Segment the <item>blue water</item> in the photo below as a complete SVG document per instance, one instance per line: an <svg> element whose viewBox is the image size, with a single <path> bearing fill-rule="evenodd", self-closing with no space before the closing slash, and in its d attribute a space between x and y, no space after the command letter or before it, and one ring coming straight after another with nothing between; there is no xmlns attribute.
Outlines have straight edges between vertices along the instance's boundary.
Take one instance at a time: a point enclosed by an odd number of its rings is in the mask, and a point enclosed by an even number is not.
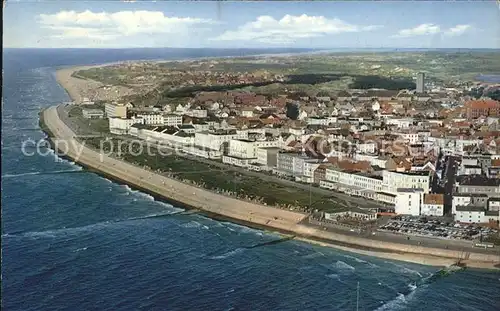
<svg viewBox="0 0 500 311"><path fill-rule="evenodd" d="M487 75L478 75L476 78L476 80L483 82L490 83L500 83L500 74L491 74Z"/></svg>
<svg viewBox="0 0 500 311"><path fill-rule="evenodd" d="M425 281L437 268L361 256L295 241L248 249L244 247L276 239L275 235L228 223L215 221L196 215L167 215L180 210L167 204L154 201L151 197L87 172L72 174L39 174L45 172L81 170L77 165L60 159L48 150L45 156L24 156L21 151L22 141L31 138L37 140L44 136L38 129L38 109L68 100L67 95L54 79L54 67L65 65L106 62L127 59L161 58L161 52L117 50L112 56L109 51L83 50L9 50L4 56L2 135L2 305L7 310L356 310L356 284L360 283L359 310L500 310L500 273L472 269L429 283ZM190 57L227 54L227 51L208 50L190 50ZM167 57L183 57L166 53Z"/></svg>

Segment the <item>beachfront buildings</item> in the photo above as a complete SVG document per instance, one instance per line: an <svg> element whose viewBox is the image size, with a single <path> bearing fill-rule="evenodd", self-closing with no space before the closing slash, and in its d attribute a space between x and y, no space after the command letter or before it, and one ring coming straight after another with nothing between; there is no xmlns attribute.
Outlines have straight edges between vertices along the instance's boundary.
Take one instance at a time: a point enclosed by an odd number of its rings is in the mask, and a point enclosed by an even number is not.
<svg viewBox="0 0 500 311"><path fill-rule="evenodd" d="M370 175L365 173L353 171L344 171L333 168L327 168L325 172L325 179L320 182L320 187L336 190L373 199L375 199L376 193L374 192L383 191L383 181L381 176Z"/></svg>
<svg viewBox="0 0 500 311"><path fill-rule="evenodd" d="M183 124L182 115L170 114L165 114L161 112L157 112L153 111L149 112L143 112L138 113L134 116L144 119L144 124L148 125L167 126L179 126Z"/></svg>
<svg viewBox="0 0 500 311"><path fill-rule="evenodd" d="M306 162L313 163L318 163L318 159L312 159L305 155L293 152L281 152L277 154L277 163L275 172L279 175L291 176L297 178L313 177L312 171L310 176L304 176L304 167Z"/></svg>
<svg viewBox="0 0 500 311"><path fill-rule="evenodd" d="M277 164L277 156L281 149L277 147L259 147L256 152L257 156L257 163L263 166L265 170L270 170L276 168Z"/></svg>
<svg viewBox="0 0 500 311"><path fill-rule="evenodd" d="M423 190L414 188L400 188L396 190L395 207L395 213L398 214L415 216L419 216L420 212L423 194Z"/></svg>
<svg viewBox="0 0 500 311"><path fill-rule="evenodd" d="M224 163L232 164L233 165L242 167L246 167L254 163L259 163L258 159L257 154L259 148L275 148L279 146L280 142L277 140L261 140L239 139L234 139L229 141L229 143L227 151L227 155L224 155L222 159ZM267 165L267 163L262 163L263 165Z"/></svg>
<svg viewBox="0 0 500 311"><path fill-rule="evenodd" d="M228 147L229 141L233 140L242 139L248 139L248 131L243 130L229 129L220 129L211 131L195 133L195 145L200 148L205 149L222 151Z"/></svg>
<svg viewBox="0 0 500 311"><path fill-rule="evenodd" d="M110 133L120 135L124 135L128 134L130 130L132 125L137 124L144 124L144 119L140 118L133 117L129 119L125 118L116 117L112 117L110 118L109 119L109 127Z"/></svg>
<svg viewBox="0 0 500 311"><path fill-rule="evenodd" d="M430 188L430 182L431 176L429 171L415 171L401 172L384 170L382 174L385 190L392 192L396 192L398 188L407 188L422 189L424 193L428 193Z"/></svg>
<svg viewBox="0 0 500 311"><path fill-rule="evenodd" d="M127 116L127 107L125 104L115 103L106 103L105 106L105 116L108 118L126 118Z"/></svg>
<svg viewBox="0 0 500 311"><path fill-rule="evenodd" d="M82 111L82 116L87 119L101 119L104 117L104 113L103 110L99 109L91 109L83 108Z"/></svg>
<svg viewBox="0 0 500 311"><path fill-rule="evenodd" d="M426 193L423 195L423 199L420 212L420 215L427 216L443 216L444 214L444 196L441 192L441 194L436 194Z"/></svg>

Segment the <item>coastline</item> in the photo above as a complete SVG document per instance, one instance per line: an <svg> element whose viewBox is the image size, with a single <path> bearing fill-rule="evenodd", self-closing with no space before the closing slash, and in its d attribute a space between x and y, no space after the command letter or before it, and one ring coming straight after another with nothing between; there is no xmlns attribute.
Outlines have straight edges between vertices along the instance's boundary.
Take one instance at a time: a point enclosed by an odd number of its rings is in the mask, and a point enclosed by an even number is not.
<svg viewBox="0 0 500 311"><path fill-rule="evenodd" d="M275 231L296 236L297 240L336 248L344 251L382 258L416 263L433 266L447 266L454 263L462 254L456 251L431 248L371 240L366 238L349 236L336 233L322 231L299 223L304 219L305 215L262 205L242 201L213 193L206 190L182 183L120 161L103 156L103 161L97 160L98 153L82 145L74 139L71 130L59 119L56 107L51 107L43 111L43 127L51 139L63 139L71 141L72 150L63 150L68 158L96 173L118 182L127 184L136 189L150 194L157 199L188 209L197 209L199 213L214 219L229 221L259 229ZM468 267L495 269L500 260L498 255L471 253L470 259L465 261ZM79 91L72 86L71 79L58 79L59 83L75 101L75 94ZM66 74L90 66L64 68ZM76 157L75 151L82 147L84 151L80 157ZM53 145L54 149L58 147Z"/></svg>

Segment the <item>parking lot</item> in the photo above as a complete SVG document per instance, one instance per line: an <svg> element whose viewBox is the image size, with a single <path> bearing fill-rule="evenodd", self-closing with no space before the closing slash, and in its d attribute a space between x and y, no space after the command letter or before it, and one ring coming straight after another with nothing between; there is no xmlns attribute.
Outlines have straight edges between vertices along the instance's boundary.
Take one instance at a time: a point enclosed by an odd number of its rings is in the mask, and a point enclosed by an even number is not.
<svg viewBox="0 0 500 311"><path fill-rule="evenodd" d="M498 234L498 229L487 228L471 225L455 223L450 221L434 220L416 217L404 216L397 216L388 221L385 225L379 227L379 230L395 233L403 234L409 236L421 236L448 239L455 239L473 241L477 241L493 234Z"/></svg>

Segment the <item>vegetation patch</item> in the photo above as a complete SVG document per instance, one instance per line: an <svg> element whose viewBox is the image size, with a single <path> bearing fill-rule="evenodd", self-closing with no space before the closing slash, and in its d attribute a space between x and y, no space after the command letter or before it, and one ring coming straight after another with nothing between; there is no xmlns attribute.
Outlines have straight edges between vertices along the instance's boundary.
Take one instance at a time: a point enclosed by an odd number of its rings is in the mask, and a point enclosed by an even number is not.
<svg viewBox="0 0 500 311"><path fill-rule="evenodd" d="M285 186L276 182L268 181L263 183L261 178L244 174L234 169L226 169L174 155L159 155L157 150L153 150L154 155L148 155L146 151L136 155L141 148L138 144L134 144L129 151L130 144L119 138L114 138L104 141L100 138L90 138L83 140L87 145L100 150L102 142L104 152L114 151L113 155L138 166L151 168L151 170L163 172L171 177L185 182L192 183L212 191L222 193L231 193L241 198L245 198L259 201L268 205L278 205L283 206L288 205L298 207L308 207L311 198L310 192L299 188ZM312 198L312 207L319 210L332 211L339 208L331 197L314 194ZM120 143L122 148L119 150Z"/></svg>

